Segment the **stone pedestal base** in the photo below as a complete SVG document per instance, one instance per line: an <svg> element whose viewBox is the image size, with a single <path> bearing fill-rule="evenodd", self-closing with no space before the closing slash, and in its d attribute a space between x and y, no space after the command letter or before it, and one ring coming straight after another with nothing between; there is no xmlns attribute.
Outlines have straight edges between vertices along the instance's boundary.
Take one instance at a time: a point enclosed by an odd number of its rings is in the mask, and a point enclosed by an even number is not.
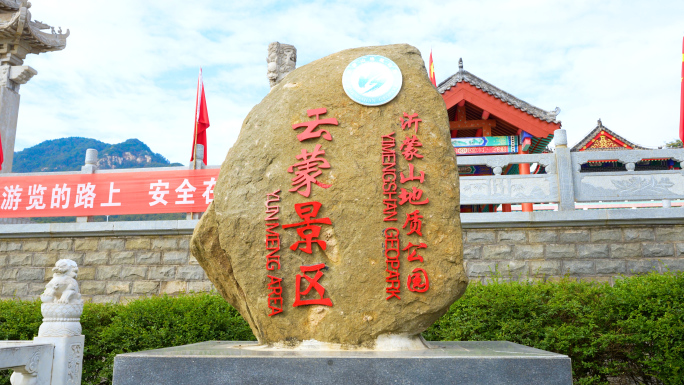
<svg viewBox="0 0 684 385"><path fill-rule="evenodd" d="M403 351L313 351L259 349L251 342L218 342L214 341L163 349L117 355L115 359L113 385L194 384L365 384L386 384L537 385L572 385L570 357L544 351L508 342L430 342L430 349Z"/></svg>
<svg viewBox="0 0 684 385"><path fill-rule="evenodd" d="M61 337L35 337L33 342L43 344L50 344L54 346L54 354L52 370L52 385L68 385L81 383L84 340L84 335Z"/></svg>

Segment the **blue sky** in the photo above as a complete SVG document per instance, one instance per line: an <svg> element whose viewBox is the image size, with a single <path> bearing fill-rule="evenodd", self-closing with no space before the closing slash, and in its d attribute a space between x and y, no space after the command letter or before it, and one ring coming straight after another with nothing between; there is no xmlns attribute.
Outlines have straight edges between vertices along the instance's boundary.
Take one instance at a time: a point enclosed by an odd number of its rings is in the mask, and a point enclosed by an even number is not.
<svg viewBox="0 0 684 385"><path fill-rule="evenodd" d="M268 43L276 41L295 45L298 51L297 67L340 50L362 46L402 43L415 45L426 60L432 48L438 83L457 71L459 57L463 57L465 69L527 102L547 110L561 107L560 119L572 145L579 140L602 119L604 125L633 141L654 148L678 136L681 49L684 32L684 1L600 1L421 1L262 1L258 2L154 0L32 0L32 18L72 31L64 51L29 56L24 63L38 70L38 75L23 87L16 146L17 151L45 140L69 136L86 136L114 144L136 137L172 161L187 163L191 149L195 91L198 67L202 65L211 126L208 131L210 164L220 164L237 137L244 117L269 91L265 62Z"/></svg>

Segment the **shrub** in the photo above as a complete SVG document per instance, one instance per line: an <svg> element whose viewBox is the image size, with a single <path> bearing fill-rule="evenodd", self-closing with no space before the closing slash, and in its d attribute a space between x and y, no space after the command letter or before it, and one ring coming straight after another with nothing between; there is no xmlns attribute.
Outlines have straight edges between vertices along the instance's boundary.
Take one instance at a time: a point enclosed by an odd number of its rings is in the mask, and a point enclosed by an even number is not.
<svg viewBox="0 0 684 385"><path fill-rule="evenodd" d="M81 321L85 338L83 373L82 383L92 385L111 383L112 379L114 357L118 354L194 343L212 340L255 340L248 325L235 309L230 306L223 298L215 294L202 293L175 297L162 296L138 299L127 304L102 304L86 303ZM36 336L42 319L39 301L10 301L0 301L0 339L29 340ZM8 375L0 376L0 385L9 385Z"/></svg>
<svg viewBox="0 0 684 385"><path fill-rule="evenodd" d="M684 384L684 273L653 274L620 279L613 287L606 284L565 280L553 283L505 282L498 280L487 285L471 284L463 297L451 306L450 310L424 333L425 339L437 341L480 341L505 340L567 355L572 359L573 381L578 384L608 384L611 378L617 377L643 384ZM141 299L125 304L86 304L81 320L85 337L83 384L111 384L114 358L116 354L188 344L211 340L255 340L250 328L237 312L217 294L195 294L176 297L154 297ZM0 339L32 339L37 333L41 321L39 301L0 301ZM2 376L0 371L0 385L9 384L8 376Z"/></svg>
<svg viewBox="0 0 684 385"><path fill-rule="evenodd" d="M573 381L579 384L608 384L610 378L619 377L646 384L684 384L684 272L661 274L654 273L620 280L612 287L606 284L565 280L554 283L504 282L497 280L487 285L471 284L462 298L451 306L449 311L423 334L429 340L454 341L465 340L476 341L505 340L545 350L567 355L572 359Z"/></svg>

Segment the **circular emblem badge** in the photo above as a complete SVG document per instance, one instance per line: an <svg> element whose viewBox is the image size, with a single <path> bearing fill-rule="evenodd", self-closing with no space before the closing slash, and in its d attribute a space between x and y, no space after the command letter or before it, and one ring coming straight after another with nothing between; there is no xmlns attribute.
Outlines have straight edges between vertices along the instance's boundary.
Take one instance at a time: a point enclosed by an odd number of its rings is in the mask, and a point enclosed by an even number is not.
<svg viewBox="0 0 684 385"><path fill-rule="evenodd" d="M377 106L385 104L394 99L401 89L402 83L402 75L400 70L396 64L391 60L385 57L378 55L367 55L358 58L351 62L346 68L344 72L342 81L345 92L351 99L360 104L368 106Z"/></svg>

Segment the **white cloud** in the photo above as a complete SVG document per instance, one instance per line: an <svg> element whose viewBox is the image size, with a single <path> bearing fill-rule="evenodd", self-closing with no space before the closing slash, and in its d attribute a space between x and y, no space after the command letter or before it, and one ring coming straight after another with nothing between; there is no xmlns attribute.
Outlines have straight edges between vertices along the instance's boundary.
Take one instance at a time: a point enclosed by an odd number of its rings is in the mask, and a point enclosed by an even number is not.
<svg viewBox="0 0 684 385"><path fill-rule="evenodd" d="M572 143L577 142L601 117L605 125L637 143L653 147L677 136L679 109L680 52L684 3L673 1L650 3L634 1L490 1L428 2L400 1L252 2L155 0L151 1L33 0L33 18L72 30L65 51L28 56L26 62L40 73L23 87L16 150L47 140L67 136L85 136L113 143L136 137L173 161L187 163L190 152L197 68L203 66L211 126L209 130L209 162L218 165L237 137L244 115L268 93L265 58L268 42L279 40L298 47L298 66L343 49L361 46L407 42L419 48L426 59L432 47L439 82L458 70L458 58L463 56L466 70L543 109L563 108L560 117Z"/></svg>

